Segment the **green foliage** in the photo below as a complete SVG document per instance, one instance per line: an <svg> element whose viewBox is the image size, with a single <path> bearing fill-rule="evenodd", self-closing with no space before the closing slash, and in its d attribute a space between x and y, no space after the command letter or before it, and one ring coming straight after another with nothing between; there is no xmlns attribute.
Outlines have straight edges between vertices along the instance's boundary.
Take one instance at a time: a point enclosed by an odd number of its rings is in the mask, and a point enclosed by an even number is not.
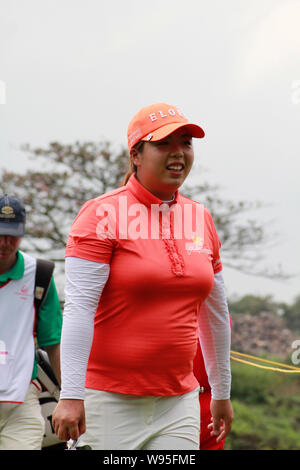
<svg viewBox="0 0 300 470"><path fill-rule="evenodd" d="M297 296L293 304L291 305L282 304L282 308L284 313L283 317L288 328L289 328L293 331L295 331L300 332L300 296Z"/></svg>
<svg viewBox="0 0 300 470"><path fill-rule="evenodd" d="M267 403L268 396L273 393L273 388L277 388L281 379L278 375L266 370L260 370L252 366L236 364L233 361L232 366L232 396L233 398L241 401L246 404L252 404Z"/></svg>
<svg viewBox="0 0 300 470"><path fill-rule="evenodd" d="M232 363L232 400L235 416L232 430L226 441L226 450L300 450L300 374L287 374L258 369L250 366Z"/></svg>
<svg viewBox="0 0 300 470"><path fill-rule="evenodd" d="M273 301L270 295L263 297L252 295L246 295L236 301L229 302L229 307L231 314L238 313L236 314L241 314L258 315L262 312L266 312L277 313L279 309L279 304Z"/></svg>
<svg viewBox="0 0 300 470"><path fill-rule="evenodd" d="M285 409L279 408L274 416L268 414L268 410L261 406L248 406L238 401L233 401L233 405L235 413L235 420L234 427L226 442L226 450L300 450L300 441L299 426L295 425L296 418L287 413Z"/></svg>
<svg viewBox="0 0 300 470"><path fill-rule="evenodd" d="M281 302L277 302L272 299L272 296L268 295L263 297L248 294L236 300L229 300L228 304L231 315L238 314L258 315L262 312L267 312L279 315L283 318L286 327L295 332L300 332L300 296L297 296L295 300L291 305Z"/></svg>

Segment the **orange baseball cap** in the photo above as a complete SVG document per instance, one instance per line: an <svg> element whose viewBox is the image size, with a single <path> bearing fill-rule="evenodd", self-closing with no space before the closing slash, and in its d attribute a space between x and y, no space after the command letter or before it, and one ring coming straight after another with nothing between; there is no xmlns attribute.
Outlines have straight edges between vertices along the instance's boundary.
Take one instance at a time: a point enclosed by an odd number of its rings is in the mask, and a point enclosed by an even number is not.
<svg viewBox="0 0 300 470"><path fill-rule="evenodd" d="M191 133L191 137L202 138L206 135L205 134L202 128L195 124L190 123L183 113L177 107L164 103L157 103L142 108L132 119L129 124L127 135L129 152L135 144L141 140L148 141L157 141L162 139L181 127L187 127Z"/></svg>

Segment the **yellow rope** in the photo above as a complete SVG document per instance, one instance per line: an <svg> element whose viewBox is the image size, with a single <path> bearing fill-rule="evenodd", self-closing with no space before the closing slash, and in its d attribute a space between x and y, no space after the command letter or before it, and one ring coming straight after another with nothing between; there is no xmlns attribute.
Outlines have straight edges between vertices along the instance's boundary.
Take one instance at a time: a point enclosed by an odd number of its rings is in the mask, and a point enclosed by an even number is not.
<svg viewBox="0 0 300 470"><path fill-rule="evenodd" d="M291 373L300 373L300 368L298 368L294 366L283 364L254 356L234 351L231 350L231 359L238 362L254 366L255 367L263 369L270 370L278 372ZM234 355L245 357L270 364L277 365L278 365L285 368L277 368L255 364L255 363L234 357ZM287 368L293 370L286 370Z"/></svg>
<svg viewBox="0 0 300 470"><path fill-rule="evenodd" d="M300 370L300 368L298 368L294 366L289 365L280 363L255 356L244 353L242 353L235 351L231 350L231 352L232 354L240 356L245 357L259 361L275 365L284 366L282 367L298 370Z"/></svg>
<svg viewBox="0 0 300 470"><path fill-rule="evenodd" d="M258 368L280 372L289 373L300 373L300 369L298 370L288 370L277 368L267 366L263 366L258 364L255 364L249 361L247 361L233 357L231 355L231 359L235 361L253 366Z"/></svg>

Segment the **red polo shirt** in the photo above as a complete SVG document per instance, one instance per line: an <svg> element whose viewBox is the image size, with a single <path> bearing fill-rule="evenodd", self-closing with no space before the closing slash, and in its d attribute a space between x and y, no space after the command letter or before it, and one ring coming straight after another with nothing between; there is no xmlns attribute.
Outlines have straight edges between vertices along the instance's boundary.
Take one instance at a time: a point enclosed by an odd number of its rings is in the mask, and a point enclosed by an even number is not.
<svg viewBox="0 0 300 470"><path fill-rule="evenodd" d="M96 313L94 335L87 371L86 386L90 388L133 395L174 395L186 393L197 387L198 383L193 373L193 361L197 347L197 305L206 298L213 286L214 274L222 269L219 254L220 243L210 213L204 208L199 237L193 235L186 227L201 206L177 193L172 204L165 206L164 217L152 210L161 207L162 202L143 187L133 175L125 186L87 202L80 211L72 226L67 244L66 255L110 264L110 275L101 296ZM185 228L180 231L180 225Z"/></svg>

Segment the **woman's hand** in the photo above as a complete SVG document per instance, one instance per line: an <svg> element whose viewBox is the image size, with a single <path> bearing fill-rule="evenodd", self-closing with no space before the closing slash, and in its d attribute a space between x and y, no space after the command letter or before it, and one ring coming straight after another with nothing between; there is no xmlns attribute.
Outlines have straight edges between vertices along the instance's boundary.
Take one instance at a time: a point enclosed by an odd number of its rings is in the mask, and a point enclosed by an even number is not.
<svg viewBox="0 0 300 470"><path fill-rule="evenodd" d="M212 424L211 422L208 426L211 430L211 436L218 436L216 440L218 443L227 436L231 430L234 415L232 406L230 400L216 400L212 399L211 402Z"/></svg>
<svg viewBox="0 0 300 470"><path fill-rule="evenodd" d="M85 418L84 401L77 399L61 399L57 405L53 413L52 418L52 424L53 428L59 439L63 441L67 441L70 439L77 440L80 435L84 433L86 429Z"/></svg>

